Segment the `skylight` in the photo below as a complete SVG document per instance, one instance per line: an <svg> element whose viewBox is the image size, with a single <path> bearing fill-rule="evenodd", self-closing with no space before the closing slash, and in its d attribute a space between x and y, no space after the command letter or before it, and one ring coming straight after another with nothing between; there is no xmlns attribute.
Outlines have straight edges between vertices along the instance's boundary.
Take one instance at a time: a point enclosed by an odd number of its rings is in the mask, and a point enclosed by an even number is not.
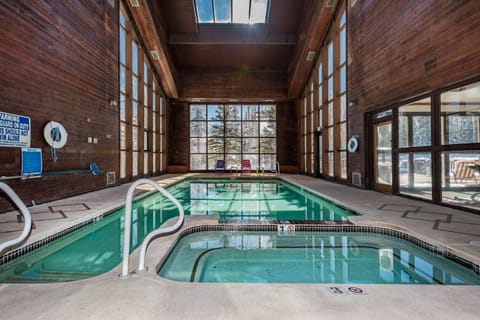
<svg viewBox="0 0 480 320"><path fill-rule="evenodd" d="M267 11L269 0L195 0L197 15L197 19L198 23L207 24L249 24L266 23Z"/></svg>

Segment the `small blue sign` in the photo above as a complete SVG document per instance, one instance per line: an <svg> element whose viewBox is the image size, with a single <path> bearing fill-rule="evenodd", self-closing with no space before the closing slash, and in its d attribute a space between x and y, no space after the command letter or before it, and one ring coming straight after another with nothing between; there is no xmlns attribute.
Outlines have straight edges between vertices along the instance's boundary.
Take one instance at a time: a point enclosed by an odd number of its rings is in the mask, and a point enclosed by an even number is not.
<svg viewBox="0 0 480 320"><path fill-rule="evenodd" d="M42 153L40 148L22 148L22 156L21 175L23 176L42 175Z"/></svg>
<svg viewBox="0 0 480 320"><path fill-rule="evenodd" d="M30 147L31 126L31 122L29 117L23 116L2 112L0 112L0 147Z"/></svg>

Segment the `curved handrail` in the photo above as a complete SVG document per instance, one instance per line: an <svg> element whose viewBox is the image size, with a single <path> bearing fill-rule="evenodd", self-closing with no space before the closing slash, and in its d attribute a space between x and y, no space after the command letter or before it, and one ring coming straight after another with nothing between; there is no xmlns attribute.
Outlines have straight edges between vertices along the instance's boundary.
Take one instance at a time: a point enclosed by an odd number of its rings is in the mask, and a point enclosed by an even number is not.
<svg viewBox="0 0 480 320"><path fill-rule="evenodd" d="M22 232L19 237L12 240L7 241L4 243L0 244L0 257L6 251L10 249L18 244L23 242L28 236L31 230L31 226L32 222L31 215L29 211L25 205L14 191L6 184L0 181L0 189L4 191L17 206L23 216L24 220L24 227Z"/></svg>
<svg viewBox="0 0 480 320"><path fill-rule="evenodd" d="M150 233L144 240L142 244L139 267L140 272L145 270L145 258L147 247L152 239L163 234L176 231L183 224L184 218L184 212L183 208L176 198L163 188L153 181L148 179L139 179L132 184L129 188L126 197L124 227L123 257L121 278L126 278L129 276L128 269L130 253L131 216L133 193L138 186L142 184L147 184L155 188L159 191L175 204L179 211L179 217L177 221L173 226L156 230Z"/></svg>

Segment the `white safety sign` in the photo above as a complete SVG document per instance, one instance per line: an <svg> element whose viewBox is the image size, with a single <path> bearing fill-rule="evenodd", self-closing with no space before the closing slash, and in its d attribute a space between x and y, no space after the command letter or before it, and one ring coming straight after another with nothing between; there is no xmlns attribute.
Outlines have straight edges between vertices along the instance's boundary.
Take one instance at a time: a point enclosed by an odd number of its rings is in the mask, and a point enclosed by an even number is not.
<svg viewBox="0 0 480 320"><path fill-rule="evenodd" d="M30 147L31 133L31 122L29 117L7 113L0 111L0 147Z"/></svg>

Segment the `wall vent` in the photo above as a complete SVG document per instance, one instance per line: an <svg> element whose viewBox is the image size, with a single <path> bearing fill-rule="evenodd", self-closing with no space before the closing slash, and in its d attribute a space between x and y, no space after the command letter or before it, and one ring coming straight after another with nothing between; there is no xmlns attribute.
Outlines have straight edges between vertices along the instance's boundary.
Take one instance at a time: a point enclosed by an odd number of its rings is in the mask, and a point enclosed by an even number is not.
<svg viewBox="0 0 480 320"><path fill-rule="evenodd" d="M110 185L114 185L115 183L115 172L107 172L106 177L106 184L110 186Z"/></svg>
<svg viewBox="0 0 480 320"><path fill-rule="evenodd" d="M151 55L153 60L159 60L159 56L157 51L153 50L155 51L151 51Z"/></svg>
<svg viewBox="0 0 480 320"><path fill-rule="evenodd" d="M139 7L140 5L138 0L130 0L130 3L132 7Z"/></svg>
<svg viewBox="0 0 480 320"><path fill-rule="evenodd" d="M434 70L436 67L436 58L433 58L424 62L424 69L426 72Z"/></svg>
<svg viewBox="0 0 480 320"><path fill-rule="evenodd" d="M353 172L352 175L352 185L359 187L361 187L361 173L357 172Z"/></svg>
<svg viewBox="0 0 480 320"><path fill-rule="evenodd" d="M335 2L335 0L327 0L325 4L325 7L333 7L333 6Z"/></svg>

